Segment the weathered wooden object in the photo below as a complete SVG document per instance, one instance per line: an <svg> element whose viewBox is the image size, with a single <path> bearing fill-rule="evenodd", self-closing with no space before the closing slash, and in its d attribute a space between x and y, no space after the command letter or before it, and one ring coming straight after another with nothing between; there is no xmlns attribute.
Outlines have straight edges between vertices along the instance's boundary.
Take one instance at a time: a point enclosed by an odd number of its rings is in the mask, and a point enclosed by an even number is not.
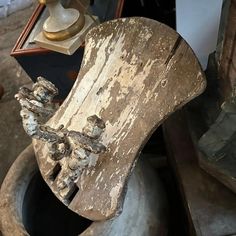
<svg viewBox="0 0 236 236"><path fill-rule="evenodd" d="M181 192L189 223L189 231L186 235L208 236L212 235L217 236L236 235L236 195L215 179L200 168L198 162L199 151L194 144L197 140L193 140L190 133L192 129L189 129L188 125L188 119L185 111L179 111L174 114L163 124L164 130L164 134L168 152L169 162L175 174L179 188ZM196 124L195 129L199 128Z"/></svg>
<svg viewBox="0 0 236 236"><path fill-rule="evenodd" d="M85 54L77 80L67 98L52 118L45 124L57 131L62 125L66 130L81 133L86 125L87 118L95 115L105 122L105 128L98 140L107 148L105 152L96 154L97 160L97 165L85 168L77 179L73 179L67 186L66 194L62 194L57 182L64 170L68 170L67 157L55 161L51 159L48 145L43 141L33 139L33 144L40 170L45 180L57 197L72 210L83 216L92 220L103 220L111 218L120 212L125 191L125 187L138 156L143 147L153 132L167 116L201 93L205 87L205 79L196 57L185 41L173 29L153 20L139 17L135 18L119 19L104 23L93 29L89 32L86 38Z"/></svg>

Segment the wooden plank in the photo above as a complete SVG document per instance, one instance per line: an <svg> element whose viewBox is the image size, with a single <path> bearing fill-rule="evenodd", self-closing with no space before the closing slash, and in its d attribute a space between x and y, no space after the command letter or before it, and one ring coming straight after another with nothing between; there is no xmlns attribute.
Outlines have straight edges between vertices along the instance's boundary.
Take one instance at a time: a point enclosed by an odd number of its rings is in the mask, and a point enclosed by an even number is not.
<svg viewBox="0 0 236 236"><path fill-rule="evenodd" d="M219 62L219 74L220 90L223 102L226 98L227 98L231 96L233 88L234 89L235 89L236 83L236 0L231 0L227 20L224 37L222 53Z"/></svg>
<svg viewBox="0 0 236 236"><path fill-rule="evenodd" d="M217 236L232 235L236 234L236 195L215 179L202 170L201 169L198 164L198 158L187 126L185 125L188 123L184 112L182 111L174 114L164 123L164 133L167 144L170 162L177 178L178 185L181 191L185 205L186 210L190 224L192 227L189 234L192 235L207 236L212 235Z"/></svg>
<svg viewBox="0 0 236 236"><path fill-rule="evenodd" d="M57 162L51 160L48 154L48 147L45 143L34 140L34 147L41 172L44 178L56 196L71 209L79 214L92 220L103 220L113 217L121 209L125 187L140 151L154 131L168 115L201 93L205 88L205 79L196 57L185 41L172 29L154 20L136 17L138 18L127 18L110 21L93 28L88 34L86 40L85 54L77 80L68 97L56 113L47 124L56 129L62 124L66 129L81 132L86 123L89 116L97 115L105 122L106 126L99 141L106 146L106 152L98 154L98 160L95 167L91 167L83 172L76 182L79 190L72 199L62 197L58 189L57 180L52 181L51 174ZM66 157L58 162L62 168L66 169Z"/></svg>

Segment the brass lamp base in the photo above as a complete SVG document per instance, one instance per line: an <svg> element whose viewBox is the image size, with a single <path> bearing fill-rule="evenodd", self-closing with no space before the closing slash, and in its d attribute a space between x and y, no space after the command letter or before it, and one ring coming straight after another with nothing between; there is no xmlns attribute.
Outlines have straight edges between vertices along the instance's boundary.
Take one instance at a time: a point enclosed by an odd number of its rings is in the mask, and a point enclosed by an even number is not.
<svg viewBox="0 0 236 236"><path fill-rule="evenodd" d="M44 36L49 40L54 41L62 41L68 39L72 37L78 33L82 30L85 24L85 16L82 14L81 13L77 21L72 25L68 28L67 29L56 32L48 32L44 30L43 31Z"/></svg>
<svg viewBox="0 0 236 236"><path fill-rule="evenodd" d="M97 24L94 20L92 20L90 16L86 15L84 15L84 25L80 31L78 33L71 37L75 31L74 29L69 31L69 30L70 29L64 30L69 32L66 34L60 34L59 36L55 37L57 35L51 35L48 37L45 36L45 32L43 31L38 34L35 38L34 40L37 45L43 48L62 53L67 55L71 55L81 46L85 39L85 37L89 30ZM64 40L60 40L57 38L61 38L65 35L69 35L70 33L70 37ZM93 18L97 21L98 21L98 17L97 16L93 16ZM78 26L74 28L78 29Z"/></svg>

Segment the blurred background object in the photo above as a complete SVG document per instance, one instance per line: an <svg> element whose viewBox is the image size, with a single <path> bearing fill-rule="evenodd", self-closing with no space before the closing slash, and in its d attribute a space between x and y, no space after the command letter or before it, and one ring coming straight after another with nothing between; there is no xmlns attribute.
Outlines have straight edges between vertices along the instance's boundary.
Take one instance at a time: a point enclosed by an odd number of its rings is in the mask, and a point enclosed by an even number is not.
<svg viewBox="0 0 236 236"><path fill-rule="evenodd" d="M176 0L176 29L179 34L187 41L192 48L196 54L203 68L206 69L209 54L215 51L217 42L220 20L222 4L222 0L197 0L199 1L191 0Z"/></svg>
<svg viewBox="0 0 236 236"><path fill-rule="evenodd" d="M20 109L18 104L14 97L20 86L27 84L32 84L31 80L15 60L14 58L10 57L10 53L23 28L28 20L37 4L36 0L33 0L31 6L26 8L23 10L19 10L5 17L0 19L0 53L1 57L0 62L0 84L4 89L4 95L0 100L0 171L0 186L10 166L18 155L31 141L25 133L21 124L21 119L19 113Z"/></svg>
<svg viewBox="0 0 236 236"><path fill-rule="evenodd" d="M17 11L24 9L28 7L32 4L33 0L0 0L0 18L2 18L6 17L11 14Z"/></svg>

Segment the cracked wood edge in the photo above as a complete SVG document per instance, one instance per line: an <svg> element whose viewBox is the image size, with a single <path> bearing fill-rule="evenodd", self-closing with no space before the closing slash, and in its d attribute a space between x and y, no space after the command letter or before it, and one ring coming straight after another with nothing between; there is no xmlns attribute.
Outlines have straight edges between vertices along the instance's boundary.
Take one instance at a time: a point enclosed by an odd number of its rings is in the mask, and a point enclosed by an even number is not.
<svg viewBox="0 0 236 236"><path fill-rule="evenodd" d="M56 128L62 124L69 130L81 131L85 124L87 117L95 114L106 122L106 128L101 137L101 141L107 148L106 153L100 154L96 166L84 171L76 183L79 189L71 202L64 202L72 210L83 216L92 220L103 220L108 219L116 215L122 207L125 185L142 148L156 128L173 112L201 93L205 88L205 78L198 61L191 49L183 39L173 30L167 26L150 19L137 17L114 20L104 23L92 29L87 36L84 57L78 77L68 97L48 123L52 127ZM56 163L49 159L47 147L42 142L34 140L34 147L40 170L45 180L56 196L62 201L49 176Z"/></svg>

